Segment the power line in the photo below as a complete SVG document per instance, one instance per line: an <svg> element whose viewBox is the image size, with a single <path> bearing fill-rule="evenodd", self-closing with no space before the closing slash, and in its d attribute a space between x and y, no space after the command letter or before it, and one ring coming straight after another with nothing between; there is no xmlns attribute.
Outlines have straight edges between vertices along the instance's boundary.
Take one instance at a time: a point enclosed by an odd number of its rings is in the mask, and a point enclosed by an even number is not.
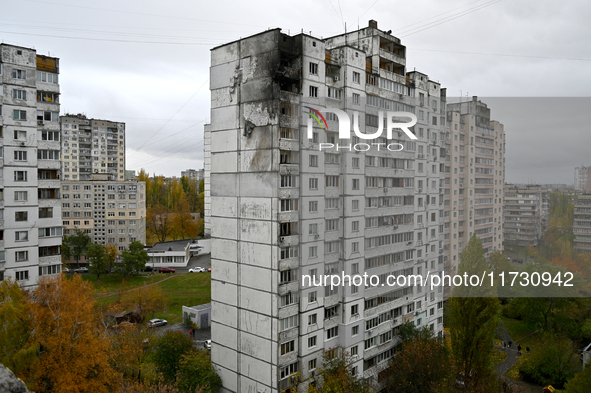
<svg viewBox="0 0 591 393"><path fill-rule="evenodd" d="M21 35L32 36L45 37L58 38L80 40L98 41L115 42L131 43L152 44L180 45L206 45L208 46L220 44L221 42L206 43L188 42L175 42L153 41L122 40L115 39L97 38L89 38L65 36L52 35L27 33L6 31L0 31L0 33L4 33Z"/></svg>
<svg viewBox="0 0 591 393"><path fill-rule="evenodd" d="M173 118L183 109L204 86L208 83L209 79L207 79L197 90L176 112L157 130L154 134L143 143L140 147L136 149L136 152L140 150L169 123L172 119Z"/></svg>
<svg viewBox="0 0 591 393"><path fill-rule="evenodd" d="M558 60L581 61L591 61L591 58L580 58L558 57L543 56L531 55L503 54L499 53L488 53L478 52L456 51L430 49L412 48L411 50L421 51L436 52L446 53L463 54L474 55L491 56L514 57L545 59Z"/></svg>

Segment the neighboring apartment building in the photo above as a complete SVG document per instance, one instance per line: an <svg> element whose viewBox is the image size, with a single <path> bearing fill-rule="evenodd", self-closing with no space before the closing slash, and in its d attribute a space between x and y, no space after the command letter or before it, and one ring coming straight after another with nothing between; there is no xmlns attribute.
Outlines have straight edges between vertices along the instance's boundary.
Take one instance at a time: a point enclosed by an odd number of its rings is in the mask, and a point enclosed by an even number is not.
<svg viewBox="0 0 591 393"><path fill-rule="evenodd" d="M537 246L543 236L548 224L549 216L549 191L538 185L505 185L504 190L504 221L503 226L504 246Z"/></svg>
<svg viewBox="0 0 591 393"><path fill-rule="evenodd" d="M591 166L588 167L584 166L576 167L575 170L574 187L576 191L580 191L586 193L591 193Z"/></svg>
<svg viewBox="0 0 591 393"><path fill-rule="evenodd" d="M186 177L191 180L193 180L197 182L200 182L204 177L204 169L198 170L193 169L189 169L185 171L181 171L181 177Z"/></svg>
<svg viewBox="0 0 591 393"><path fill-rule="evenodd" d="M573 230L575 237L573 244L574 249L574 253L586 253L591 252L591 194L584 194L580 195L577 195L574 200L574 215Z"/></svg>
<svg viewBox="0 0 591 393"><path fill-rule="evenodd" d="M445 172L445 238L446 274L456 274L459 266L461 252L474 233L481 241L487 257L494 251L503 249L502 215L503 197L503 188L505 176L505 141L504 126L496 121L491 121L490 109L474 96L471 101L456 103L449 103L447 107L448 133Z"/></svg>
<svg viewBox="0 0 591 393"><path fill-rule="evenodd" d="M31 286L36 284L40 276L61 273L60 251L62 240L60 194L60 169L59 86L58 82L59 68L59 59L40 55L33 49L4 44L0 44L0 135L2 139L0 166L0 280L10 276L24 286Z"/></svg>
<svg viewBox="0 0 591 393"><path fill-rule="evenodd" d="M423 73L406 71L405 48L398 38L378 29L375 20L367 28L324 40L304 34L290 36L274 29L212 49L211 67L211 124L205 127L206 229L212 235L212 361L223 379L224 391L281 392L294 383L292 375L299 372L305 383L313 383L315 369L321 365L323 349L342 346L354 356L353 373L373 383L379 383L379 373L394 354L399 326L408 321L442 335L442 289L429 290L411 284L389 287L383 281L388 274L399 276L437 274L443 271L443 193L445 153L445 90ZM413 112L418 118L415 141L396 128L390 141L384 135L370 142L386 144L396 142L405 147L403 151L340 149L319 150L323 143L346 145L369 141L355 137L338 140L336 115L325 114L328 127L311 122L307 107L332 107L360 115L360 132L372 134L383 129L382 111ZM318 287L302 283L302 275L343 274L375 275L380 280L378 286ZM312 139L307 138L308 123L313 125Z"/></svg>
<svg viewBox="0 0 591 393"><path fill-rule="evenodd" d="M146 230L145 181L116 181L108 180L108 174L93 174L91 180L78 181L70 180L62 180L62 215L64 231L64 235L73 235L80 231L86 232L91 238L94 243L105 245L114 245L121 251L125 250L131 242L136 241L146 244Z"/></svg>
<svg viewBox="0 0 591 393"><path fill-rule="evenodd" d="M110 175L112 180L125 180L125 123L94 119L88 119L84 114L72 115L60 116L62 135L62 164L63 180L91 180L91 175L97 173Z"/></svg>

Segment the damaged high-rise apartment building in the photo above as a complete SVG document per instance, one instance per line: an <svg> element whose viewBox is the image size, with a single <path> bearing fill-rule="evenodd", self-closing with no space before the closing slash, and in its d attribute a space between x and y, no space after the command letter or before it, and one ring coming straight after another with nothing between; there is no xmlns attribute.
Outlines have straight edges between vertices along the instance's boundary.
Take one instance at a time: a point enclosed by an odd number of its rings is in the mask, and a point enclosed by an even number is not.
<svg viewBox="0 0 591 393"><path fill-rule="evenodd" d="M225 392L280 392L299 382L314 383L316 368L321 365L323 350L341 345L354 357L353 373L376 384L399 342L397 330L405 321L432 329L435 335L442 335L442 291L412 284L387 286L385 276L440 275L444 266L444 193L446 153L446 94L439 84L421 72L406 72L406 49L399 39L379 29L373 20L368 27L324 40L304 33L289 37L277 28L214 48L211 55L211 124L206 126L205 149L206 232L212 236L212 360L221 375ZM313 119L312 132L308 139L309 111L337 108L352 116L358 111L360 133L372 134L386 127L386 112L411 112L418 119L412 130L416 139L396 128L388 140L385 132L371 141L358 137L352 130L350 139L339 139L337 116L324 112L325 121ZM342 275L376 275L378 286L315 286L302 281L303 276ZM393 152L383 147L395 142L404 149Z"/></svg>

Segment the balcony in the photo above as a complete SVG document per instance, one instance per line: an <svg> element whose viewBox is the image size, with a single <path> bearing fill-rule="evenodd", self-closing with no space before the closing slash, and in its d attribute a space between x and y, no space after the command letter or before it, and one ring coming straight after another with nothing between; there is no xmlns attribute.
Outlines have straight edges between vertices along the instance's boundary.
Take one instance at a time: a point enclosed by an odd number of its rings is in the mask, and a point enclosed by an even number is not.
<svg viewBox="0 0 591 393"><path fill-rule="evenodd" d="M51 189L59 189L60 187L60 180L58 179L42 179L38 180L38 188Z"/></svg>
<svg viewBox="0 0 591 393"><path fill-rule="evenodd" d="M298 140L286 139L280 139L279 144L279 148L282 150L295 151L299 151L300 149Z"/></svg>
<svg viewBox="0 0 591 393"><path fill-rule="evenodd" d="M397 55L392 52L390 52L380 48L379 53L380 57L398 64L404 66L406 65L406 59Z"/></svg>
<svg viewBox="0 0 591 393"><path fill-rule="evenodd" d="M299 174L299 164L280 164L279 169L279 171L280 175L297 174Z"/></svg>
<svg viewBox="0 0 591 393"><path fill-rule="evenodd" d="M299 198L299 189L297 188L280 188L278 197L281 199L286 199Z"/></svg>
<svg viewBox="0 0 591 393"><path fill-rule="evenodd" d="M400 84L406 85L406 79L404 75L400 75L380 68L379 70L379 74L381 78L392 80Z"/></svg>

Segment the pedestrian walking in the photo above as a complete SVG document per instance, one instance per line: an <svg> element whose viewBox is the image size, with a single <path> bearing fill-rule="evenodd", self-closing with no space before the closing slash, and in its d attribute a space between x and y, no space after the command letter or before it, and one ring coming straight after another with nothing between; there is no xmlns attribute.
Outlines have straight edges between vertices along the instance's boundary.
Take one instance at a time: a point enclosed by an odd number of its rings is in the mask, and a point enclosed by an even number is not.
<svg viewBox="0 0 591 393"><path fill-rule="evenodd" d="M508 348L511 348L512 344L512 341L509 341L508 344Z"/></svg>
<svg viewBox="0 0 591 393"><path fill-rule="evenodd" d="M529 354L530 353L530 349L528 345L526 348L526 352Z"/></svg>
<svg viewBox="0 0 591 393"><path fill-rule="evenodd" d="M522 348L520 344L518 346L518 354L521 355L521 350Z"/></svg>
<svg viewBox="0 0 591 393"><path fill-rule="evenodd" d="M192 332L192 337L195 338L196 330L197 329L193 329Z"/></svg>
<svg viewBox="0 0 591 393"><path fill-rule="evenodd" d="M505 348L505 342L506 341L502 340L502 347Z"/></svg>
<svg viewBox="0 0 591 393"><path fill-rule="evenodd" d="M191 337L192 335L193 337L193 330L191 329L189 333Z"/></svg>

